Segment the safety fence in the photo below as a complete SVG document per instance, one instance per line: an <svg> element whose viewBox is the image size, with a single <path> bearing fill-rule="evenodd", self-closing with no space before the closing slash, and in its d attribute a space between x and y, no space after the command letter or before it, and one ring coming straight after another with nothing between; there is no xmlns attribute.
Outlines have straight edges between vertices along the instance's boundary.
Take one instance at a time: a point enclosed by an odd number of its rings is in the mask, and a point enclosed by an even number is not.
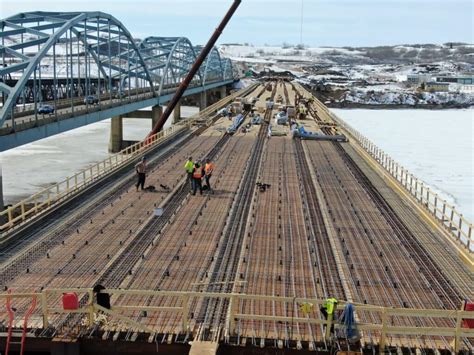
<svg viewBox="0 0 474 355"><path fill-rule="evenodd" d="M98 327L105 332L118 332L123 331L141 333L151 337L166 331L176 334L191 334L201 326L194 313L202 302L216 299L229 304L228 315L223 326L222 336L226 339L251 335L245 332L244 322L258 324L263 334L253 334L271 336L272 324L282 324L286 327L322 327L321 338L313 340L322 342L329 339L332 324L336 330L345 327L334 320L331 314L326 320L319 311L319 307L326 301L322 299L253 295L233 293L219 293L108 289L99 292L110 296L112 307L106 308L95 301L96 295L91 288L67 288L62 289L45 289L41 292L31 293L0 293L0 299L18 308L16 315L21 318L21 313L31 309L32 302L38 304L27 324L27 329L44 329L48 327L56 328L58 324L64 325L65 314L73 313L82 315L81 327ZM360 333L370 333L370 343L377 345L382 354L386 345L390 346L397 337L402 339L426 337L440 337L448 340L452 351L456 353L469 345L474 339L474 329L470 329L467 324L474 319L474 312L458 310L414 309L384 307L354 303L352 309L357 313L364 313L371 322L357 323L356 328ZM249 306L259 302L268 303L272 307L266 309L286 309L285 315L271 315L254 312L255 307ZM88 300L82 305L64 301L66 296L70 300L72 298ZM440 319L453 326L433 325L432 319ZM346 307L347 302L339 302L335 308L335 314ZM176 327L163 330L163 324L170 324L170 318L176 323ZM398 325L394 320L402 318L411 326ZM17 328L23 326L23 319L17 323L12 322L12 327ZM167 314L166 322L159 318L159 314ZM425 343L421 340L420 347Z"/></svg>
<svg viewBox="0 0 474 355"><path fill-rule="evenodd" d="M430 189L429 185L419 179L415 176L367 138L334 114L329 112L329 115L355 139L369 154L373 158L394 178L431 214L471 253L474 253L474 247L472 231L473 225L454 206L450 204L437 193Z"/></svg>
<svg viewBox="0 0 474 355"><path fill-rule="evenodd" d="M160 132L148 138L146 142L139 142L130 146L116 154L111 155L106 159L76 173L57 183L53 184L31 196L9 207L0 213L0 220L5 222L0 227L1 231L9 229L47 210L51 207L78 193L88 186L104 176L117 170L124 165L135 159L138 155L146 153L165 140L186 128L184 125L177 125Z"/></svg>
<svg viewBox="0 0 474 355"><path fill-rule="evenodd" d="M439 221L442 226L470 253L474 253L473 228L473 224L464 217L454 206L450 204L442 197L431 189L428 184L419 179L398 163L384 151L378 147L366 137L332 112L324 105L320 102L316 100L318 109L324 111L326 115L332 119L354 138L354 140L394 178L414 197L417 202ZM300 91L308 93L299 83L294 84Z"/></svg>
<svg viewBox="0 0 474 355"><path fill-rule="evenodd" d="M253 85L232 94L207 108L199 113L179 122L176 124L148 138L143 142L139 142L130 146L115 154L111 155L106 159L78 172L72 176L68 177L64 180L49 186L29 197L9 207L0 213L0 231L6 231L32 218L82 191L96 181L119 169L126 164L153 149L154 147L185 129L191 127L195 121L225 105L239 95L244 95L248 92L254 89L257 85Z"/></svg>

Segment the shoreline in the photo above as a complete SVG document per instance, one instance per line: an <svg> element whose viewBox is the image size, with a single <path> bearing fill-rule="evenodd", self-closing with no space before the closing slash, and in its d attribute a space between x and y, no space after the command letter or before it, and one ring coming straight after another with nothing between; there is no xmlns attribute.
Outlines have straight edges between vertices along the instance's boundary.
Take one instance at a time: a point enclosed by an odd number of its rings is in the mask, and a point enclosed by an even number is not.
<svg viewBox="0 0 474 355"><path fill-rule="evenodd" d="M325 104L328 108L343 109L366 109L375 110L379 109L388 110L418 109L433 110L463 109L474 108L474 105L463 105L459 104L453 105L439 105L435 104L413 105L385 104L376 105L376 104L347 103L346 103L330 103Z"/></svg>

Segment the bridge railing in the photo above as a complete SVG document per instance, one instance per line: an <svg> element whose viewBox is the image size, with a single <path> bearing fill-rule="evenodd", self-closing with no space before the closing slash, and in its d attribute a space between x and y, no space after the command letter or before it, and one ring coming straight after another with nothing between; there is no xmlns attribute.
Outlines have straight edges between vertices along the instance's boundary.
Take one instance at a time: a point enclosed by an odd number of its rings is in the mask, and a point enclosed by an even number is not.
<svg viewBox="0 0 474 355"><path fill-rule="evenodd" d="M450 204L442 197L430 188L430 186L415 176L367 138L334 114L329 111L329 115L342 127L353 136L353 137L369 155L373 158L394 178L402 185L405 190L409 192L414 199L420 204L445 227L454 238L471 253L474 253L473 224L464 217L454 206Z"/></svg>
<svg viewBox="0 0 474 355"><path fill-rule="evenodd" d="M154 135L147 140L147 144L140 142L130 146L100 162L93 165L57 183L50 185L37 193L9 207L0 213L0 232L8 230L46 211L58 203L80 192L94 182L119 168L133 159L138 155L145 153L164 140L175 134L183 129L191 127L196 121L226 105L238 96L244 95L254 89L258 85L255 84L236 92L211 105L202 111ZM210 119L205 123L209 125Z"/></svg>
<svg viewBox="0 0 474 355"><path fill-rule="evenodd" d="M78 172L57 183L50 185L37 193L9 207L0 213L0 220L3 224L0 225L0 231L4 231L10 229L35 216L48 210L48 208L64 200L81 191L104 176L118 169L125 164L136 158L139 155L153 149L156 145L185 128L190 126L188 122L187 124L174 125L148 138L146 143L139 142L128 147L116 154L111 155L106 159Z"/></svg>
<svg viewBox="0 0 474 355"><path fill-rule="evenodd" d="M35 316L27 326L31 329L57 328L63 325L64 314L83 314L82 326L86 328L98 327L104 331L114 332L124 330L146 334L152 336L169 332L177 334L192 333L202 325L202 320L195 318L196 305L203 304L206 300L217 299L229 305L226 319L222 325L225 337L246 337L251 331L253 337L274 339L277 335L284 336L284 332L272 334L271 328L278 324L285 328L289 326L295 329L308 329L317 325L321 328L319 339L314 338L309 332L304 336L294 334L296 338L287 340L322 341L329 339L331 324L337 329L345 328L330 316L325 320L318 308L324 303L324 299L256 295L233 293L221 293L141 290L107 289L100 292L110 294L111 308L107 309L97 304L94 300L95 294L91 288L59 288L55 289L45 289L40 292L18 293L0 293L0 299L9 300L21 313L27 310L33 297L38 305ZM468 329L464 321L474 318L474 312L458 310L418 309L384 307L364 304L352 303L357 314L365 314L371 322L357 322L357 329L361 334L363 343L378 345L380 354L384 353L385 346L398 341L397 336L406 340L410 347L415 343L424 348L428 342L424 337L439 337L446 340L453 352L458 353L463 347L465 338L474 339L474 329ZM75 309L64 309L61 299L64 293L74 293L87 302ZM347 302L341 301L336 305L335 314L346 306ZM160 317L165 318L167 322L160 322ZM434 318L441 321L433 323Z"/></svg>
<svg viewBox="0 0 474 355"><path fill-rule="evenodd" d="M387 172L427 211L455 238L452 238L470 253L474 253L474 247L473 224L468 220L454 206L449 203L441 196L430 188L428 184L419 179L372 142L342 119L327 109L327 107L318 101L318 108L323 111L353 137L356 142L373 158L378 162L383 169ZM295 84L302 92L307 92L302 86L297 83Z"/></svg>

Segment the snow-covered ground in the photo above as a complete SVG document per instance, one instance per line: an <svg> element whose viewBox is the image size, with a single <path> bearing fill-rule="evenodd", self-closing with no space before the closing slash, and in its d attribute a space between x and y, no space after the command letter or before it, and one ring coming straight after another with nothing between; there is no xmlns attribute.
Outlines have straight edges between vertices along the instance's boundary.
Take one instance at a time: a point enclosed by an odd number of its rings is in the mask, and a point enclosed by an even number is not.
<svg viewBox="0 0 474 355"><path fill-rule="evenodd" d="M363 134L416 176L430 185L444 196L451 203L458 207L468 220L474 221L474 109L450 110L350 110L332 109L337 115Z"/></svg>
<svg viewBox="0 0 474 355"><path fill-rule="evenodd" d="M86 126L0 153L0 165L3 171L3 186L4 200L6 204L14 203L32 195L46 186L60 181L86 167L105 159L108 155L108 145L110 133L110 120L106 120ZM151 120L145 119L124 119L124 127L123 132L125 140L142 140L151 129ZM182 116L187 117L200 111L195 107L182 107ZM170 126L170 119L165 127Z"/></svg>
<svg viewBox="0 0 474 355"><path fill-rule="evenodd" d="M408 75L418 75L426 77L428 81L436 81L436 77L441 76L469 75L474 69L472 58L474 49L467 45L450 48L446 45L421 45L385 46L368 48L332 47L310 48L240 45L221 45L219 49L223 56L230 57L240 72L252 71L257 75L263 72L289 72L295 76L300 83L306 84L314 90L319 91L337 107L367 105L405 105L409 106L438 105L445 107L467 107L474 104L474 86L470 85L449 84L449 92L429 92L421 90L418 84L407 83Z"/></svg>

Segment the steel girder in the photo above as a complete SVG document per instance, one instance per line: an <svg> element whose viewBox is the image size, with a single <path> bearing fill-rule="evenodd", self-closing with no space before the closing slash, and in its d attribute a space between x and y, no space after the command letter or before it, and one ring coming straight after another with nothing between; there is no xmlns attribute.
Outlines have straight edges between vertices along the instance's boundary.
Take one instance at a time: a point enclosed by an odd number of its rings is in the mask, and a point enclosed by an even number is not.
<svg viewBox="0 0 474 355"><path fill-rule="evenodd" d="M191 68L197 57L202 49L202 46L193 47L189 39L182 37L148 37L139 43L139 48L143 56L147 66L154 80L160 83L159 93L166 87L179 85ZM228 80L233 78L233 71L232 64L230 59L221 57L215 46L206 58L197 75L193 80L192 84L203 86L210 82L221 80Z"/></svg>
<svg viewBox="0 0 474 355"><path fill-rule="evenodd" d="M44 92L48 91L48 95L61 98L56 91L61 90L70 100L93 93L103 93L105 88L111 93L113 89L135 88L140 86L160 96L164 89L178 86L189 71L202 47L194 47L186 37L149 37L137 43L122 23L109 14L98 12L30 12L18 14L0 21L0 95L4 103L0 113L0 128L13 112L18 101L25 103L25 92L32 96L35 107L43 102ZM215 46L204 62L192 83L195 86L204 86L209 83L234 79L231 60L222 58ZM54 79L55 85L47 90L41 88L43 83L48 76L42 69L49 66L49 79ZM58 75L68 84L57 83ZM91 72L91 63L94 63L96 72ZM27 87L28 82L33 82L33 88ZM158 94L154 91L159 84ZM119 88L113 88L118 83Z"/></svg>
<svg viewBox="0 0 474 355"><path fill-rule="evenodd" d="M201 74L203 78L203 85L210 81L223 80L225 79L223 62L221 59L219 52L215 46L208 55L203 63L201 67ZM196 52L201 52L203 46L196 46Z"/></svg>
<svg viewBox="0 0 474 355"><path fill-rule="evenodd" d="M174 87L178 86L190 70L197 57L191 42L186 37L148 37L139 43L139 48L143 56L148 69L154 81L159 83L159 91L158 95L161 96L162 90L170 87ZM203 82L200 72L199 75L193 78L191 85L200 86Z"/></svg>
<svg viewBox="0 0 474 355"><path fill-rule="evenodd" d="M0 127L11 114L16 103L23 91L28 80L41 81L41 71L44 61L53 66L53 76L56 81L58 72L66 67L66 78L70 74L70 84L78 77L85 81L91 78L91 62L95 63L98 71L94 78L99 78L99 93L101 80L108 81L110 87L113 78L124 76L132 77L148 82L149 89L154 92L153 82L140 52L132 36L122 23L109 14L98 12L70 12L66 13L48 12L31 12L18 14L0 21L0 55L2 59L2 67L0 67L0 93L8 95L0 113ZM82 79L78 68L75 74L72 69L77 60L78 67L82 64L86 67ZM14 76L18 78L14 86L8 85L5 79ZM35 97L35 104L42 101L42 97ZM56 49L65 53L57 54ZM89 72L86 71L89 62Z"/></svg>

